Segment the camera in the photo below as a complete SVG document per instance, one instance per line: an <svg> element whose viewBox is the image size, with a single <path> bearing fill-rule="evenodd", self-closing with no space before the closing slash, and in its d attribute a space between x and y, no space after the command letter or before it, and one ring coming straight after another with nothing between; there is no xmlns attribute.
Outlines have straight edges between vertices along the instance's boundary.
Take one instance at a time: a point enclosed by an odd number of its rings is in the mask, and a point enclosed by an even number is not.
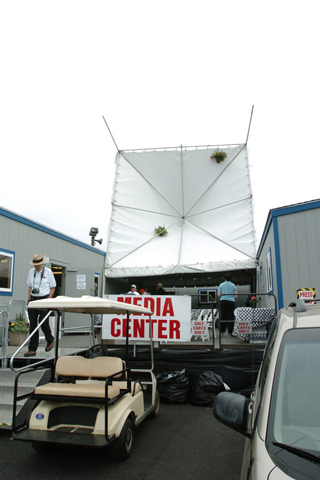
<svg viewBox="0 0 320 480"><path fill-rule="evenodd" d="M31 293L34 294L39 294L39 288L36 288L32 289Z"/></svg>

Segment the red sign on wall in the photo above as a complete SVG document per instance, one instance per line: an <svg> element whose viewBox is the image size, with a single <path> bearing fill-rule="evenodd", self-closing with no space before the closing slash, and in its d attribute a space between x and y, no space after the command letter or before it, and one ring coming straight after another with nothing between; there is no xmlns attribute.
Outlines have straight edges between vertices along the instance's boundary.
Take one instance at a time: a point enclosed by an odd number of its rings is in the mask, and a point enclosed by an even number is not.
<svg viewBox="0 0 320 480"><path fill-rule="evenodd" d="M313 301L316 297L316 289L314 288L301 288L297 290L297 299L301 299L305 301L310 303L315 304L315 302Z"/></svg>

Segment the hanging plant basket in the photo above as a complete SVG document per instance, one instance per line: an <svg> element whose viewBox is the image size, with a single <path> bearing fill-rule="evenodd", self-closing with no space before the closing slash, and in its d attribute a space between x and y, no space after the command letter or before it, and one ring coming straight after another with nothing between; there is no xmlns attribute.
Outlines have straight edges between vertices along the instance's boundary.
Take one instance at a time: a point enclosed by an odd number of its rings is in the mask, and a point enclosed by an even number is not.
<svg viewBox="0 0 320 480"><path fill-rule="evenodd" d="M221 163L220 162L225 160L226 157L227 159L227 154L223 151L216 151L209 157L212 159L216 160L217 163Z"/></svg>
<svg viewBox="0 0 320 480"><path fill-rule="evenodd" d="M158 226L160 227L156 227L155 230L156 235L160 236L164 236L168 234L168 232L166 228L164 227L166 226Z"/></svg>

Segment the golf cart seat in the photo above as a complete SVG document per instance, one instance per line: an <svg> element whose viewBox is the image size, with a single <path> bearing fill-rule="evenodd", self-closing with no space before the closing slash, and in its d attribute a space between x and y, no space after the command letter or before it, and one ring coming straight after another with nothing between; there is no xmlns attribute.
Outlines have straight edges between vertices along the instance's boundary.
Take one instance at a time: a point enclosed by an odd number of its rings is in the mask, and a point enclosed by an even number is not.
<svg viewBox="0 0 320 480"><path fill-rule="evenodd" d="M122 359L117 357L99 357L88 359L81 356L60 356L57 361L55 372L60 381L56 383L51 382L47 384L35 387L34 397L43 399L58 400L67 397L74 397L77 399L98 399L105 400L106 396L106 386L105 382L108 377L112 383L113 379L118 379L117 385L109 384L107 388L108 399L111 400L128 391L127 377L124 363ZM134 396L141 388L140 385L131 384L131 392Z"/></svg>

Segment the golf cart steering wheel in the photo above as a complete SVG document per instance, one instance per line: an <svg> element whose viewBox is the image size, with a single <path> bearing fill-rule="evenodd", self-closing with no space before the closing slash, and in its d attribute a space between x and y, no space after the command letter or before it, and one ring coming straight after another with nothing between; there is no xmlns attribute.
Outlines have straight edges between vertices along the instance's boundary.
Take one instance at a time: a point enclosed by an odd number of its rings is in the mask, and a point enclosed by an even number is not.
<svg viewBox="0 0 320 480"><path fill-rule="evenodd" d="M94 358L100 356L107 356L108 354L108 349L107 345L99 344L93 346L88 349L85 355L86 358Z"/></svg>

